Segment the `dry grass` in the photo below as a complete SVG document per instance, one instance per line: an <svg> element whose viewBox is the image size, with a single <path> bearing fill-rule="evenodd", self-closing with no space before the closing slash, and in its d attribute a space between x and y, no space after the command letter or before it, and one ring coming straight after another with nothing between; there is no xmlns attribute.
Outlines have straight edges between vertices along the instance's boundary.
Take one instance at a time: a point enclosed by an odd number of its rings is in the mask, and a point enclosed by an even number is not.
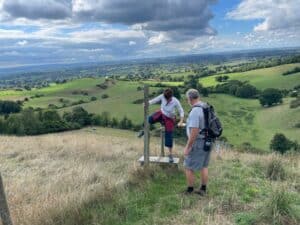
<svg viewBox="0 0 300 225"><path fill-rule="evenodd" d="M132 176L140 177L136 160L142 154L143 144L142 140L134 138L134 133L104 129L87 129L79 131L33 137L14 137L0 136L0 170L3 176L12 216L16 225L36 225L61 224L56 221L58 212L61 218L70 211L79 213L80 209L85 202L90 202L94 195L99 197L99 193L107 193L106 188L121 186L126 183L131 175L131 182L139 182L132 180ZM183 200L180 213L172 217L164 219L158 217L154 219L156 224L192 225L207 224L205 225L233 224L232 213L237 210L247 210L254 206L250 205L246 207L238 203L236 194L231 190L225 190L222 198L218 200L210 196L194 203L188 199ZM299 156L289 156L259 155L229 151L218 154L213 154L210 172L210 179L223 179L226 174L226 162L238 162L247 167L258 168L266 171L267 165L276 158L285 166L287 177L284 181L277 182L265 179L274 186L284 186L296 192L300 192L299 179L300 163ZM152 149L159 154L159 144L157 139L152 139ZM251 178L255 184L255 174ZM181 148L177 147L178 153Z"/></svg>
<svg viewBox="0 0 300 225"><path fill-rule="evenodd" d="M91 196L106 186L115 186L126 181L130 170L135 166L135 162L142 152L142 141L125 135L119 135L115 137L109 136L110 128L100 134L94 134L90 132L82 131L64 133L32 137L16 137L0 136L0 170L3 176L5 183L5 187L13 219L16 225L31 225L38 224L46 218L50 218L53 211L63 211L67 208L79 206Z"/></svg>

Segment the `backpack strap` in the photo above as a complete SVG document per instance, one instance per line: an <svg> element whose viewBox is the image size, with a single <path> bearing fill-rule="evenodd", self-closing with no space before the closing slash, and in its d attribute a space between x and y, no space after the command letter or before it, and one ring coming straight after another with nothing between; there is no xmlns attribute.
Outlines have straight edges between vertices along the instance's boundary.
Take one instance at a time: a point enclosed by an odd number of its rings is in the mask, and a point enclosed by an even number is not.
<svg viewBox="0 0 300 225"><path fill-rule="evenodd" d="M208 135L208 126L209 128L208 121L208 110L203 107L204 106L197 105L195 106L191 107L194 108L202 108L202 109L204 116L204 129L201 130L200 133L201 134L205 135L206 138Z"/></svg>

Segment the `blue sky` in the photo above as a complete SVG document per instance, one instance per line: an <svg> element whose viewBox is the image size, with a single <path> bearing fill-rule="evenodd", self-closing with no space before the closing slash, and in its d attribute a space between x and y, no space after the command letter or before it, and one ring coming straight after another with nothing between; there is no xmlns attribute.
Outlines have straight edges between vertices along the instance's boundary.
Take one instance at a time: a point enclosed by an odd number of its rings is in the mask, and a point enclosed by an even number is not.
<svg viewBox="0 0 300 225"><path fill-rule="evenodd" d="M24 65L56 63L71 63L93 61L100 62L114 60L191 54L263 48L291 47L300 46L300 15L297 10L300 4L300 0L160 0L152 0L146 1L132 0L0 0L0 67L10 67Z"/></svg>

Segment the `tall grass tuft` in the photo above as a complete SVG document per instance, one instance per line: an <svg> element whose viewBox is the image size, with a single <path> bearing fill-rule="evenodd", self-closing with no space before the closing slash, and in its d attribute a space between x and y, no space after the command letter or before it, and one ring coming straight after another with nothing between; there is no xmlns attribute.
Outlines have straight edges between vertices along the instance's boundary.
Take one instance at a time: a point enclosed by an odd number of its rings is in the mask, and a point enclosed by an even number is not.
<svg viewBox="0 0 300 225"><path fill-rule="evenodd" d="M273 158L269 164L268 164L266 173L267 177L271 180L284 180L286 177L286 172L283 166L283 165L282 161L278 158Z"/></svg>
<svg viewBox="0 0 300 225"><path fill-rule="evenodd" d="M263 205L259 219L262 222L267 222L268 224L277 225L296 225L300 223L299 216L298 214L297 216L296 209L292 206L293 200L292 195L288 193L282 188L272 191L272 192L269 198Z"/></svg>

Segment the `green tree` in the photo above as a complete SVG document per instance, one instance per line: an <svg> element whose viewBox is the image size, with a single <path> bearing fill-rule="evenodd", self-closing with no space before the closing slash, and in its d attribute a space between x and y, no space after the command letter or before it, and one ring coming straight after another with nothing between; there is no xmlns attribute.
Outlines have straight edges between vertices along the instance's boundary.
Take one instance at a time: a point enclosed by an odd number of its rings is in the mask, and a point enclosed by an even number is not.
<svg viewBox="0 0 300 225"><path fill-rule="evenodd" d="M63 117L67 122L76 123L80 125L82 127L87 125L91 125L91 117L85 109L81 107L74 107L71 113L65 113Z"/></svg>
<svg viewBox="0 0 300 225"><path fill-rule="evenodd" d="M20 116L21 115L11 114L6 121L6 132L4 133L11 134L20 135L24 135L25 133L24 124L23 126L22 120Z"/></svg>
<svg viewBox="0 0 300 225"><path fill-rule="evenodd" d="M108 127L111 123L111 118L109 113L107 112L102 112L101 115L101 126L106 127Z"/></svg>
<svg viewBox="0 0 300 225"><path fill-rule="evenodd" d="M246 98L251 98L255 97L258 91L257 91L256 87L253 86L249 84L244 84L246 85L243 85L237 88L236 93L235 93L237 97Z"/></svg>
<svg viewBox="0 0 300 225"><path fill-rule="evenodd" d="M22 109L21 105L13 101L1 101L0 99L0 114L6 114L15 113L19 113Z"/></svg>
<svg viewBox="0 0 300 225"><path fill-rule="evenodd" d="M282 154L283 154L289 150L293 147L293 142L286 138L284 134L278 133L277 134L276 133L271 141L270 146L270 148L271 150L279 152Z"/></svg>
<svg viewBox="0 0 300 225"><path fill-rule="evenodd" d="M5 122L1 117L0 120L0 134L5 134L6 126L5 127Z"/></svg>
<svg viewBox="0 0 300 225"><path fill-rule="evenodd" d="M179 101L181 99L181 95L180 91L178 87L172 87L173 92L173 96L176 97Z"/></svg>
<svg viewBox="0 0 300 225"><path fill-rule="evenodd" d="M265 89L261 94L259 98L260 104L263 106L272 106L273 104L282 103L282 92L281 94L280 90L272 88L267 88L269 89Z"/></svg>
<svg viewBox="0 0 300 225"><path fill-rule="evenodd" d="M35 113L33 109L27 109L22 111L20 117L24 130L24 134L29 135L35 135L44 132L41 132L42 123L41 122L38 117Z"/></svg>
<svg viewBox="0 0 300 225"><path fill-rule="evenodd" d="M118 118L117 120L114 116L111 121L111 127L116 128L120 125L119 124Z"/></svg>
<svg viewBox="0 0 300 225"><path fill-rule="evenodd" d="M218 82L222 82L223 80L222 76L217 76L216 78L215 76L215 80Z"/></svg>

